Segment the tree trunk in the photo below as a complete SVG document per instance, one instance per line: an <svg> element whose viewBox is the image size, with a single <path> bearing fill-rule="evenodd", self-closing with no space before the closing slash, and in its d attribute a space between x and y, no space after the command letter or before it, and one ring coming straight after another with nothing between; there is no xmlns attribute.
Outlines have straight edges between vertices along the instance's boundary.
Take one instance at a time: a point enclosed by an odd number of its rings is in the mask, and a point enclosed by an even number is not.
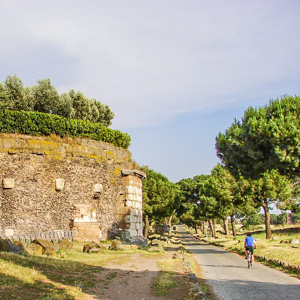
<svg viewBox="0 0 300 300"><path fill-rule="evenodd" d="M194 227L196 235L198 233L197 230L197 225L195 223Z"/></svg>
<svg viewBox="0 0 300 300"><path fill-rule="evenodd" d="M205 225L204 221L202 222L201 223L201 230L202 234L205 234Z"/></svg>
<svg viewBox="0 0 300 300"><path fill-rule="evenodd" d="M265 219L265 225L266 239L271 239L272 235L270 223L271 219L271 217L268 205L267 204L267 199L264 199L263 207Z"/></svg>
<svg viewBox="0 0 300 300"><path fill-rule="evenodd" d="M168 224L170 227L171 229L172 227L172 221L173 215L172 215L169 217Z"/></svg>
<svg viewBox="0 0 300 300"><path fill-rule="evenodd" d="M150 224L148 215L145 214L144 217L145 215L145 222L144 237L146 239L148 239L149 230Z"/></svg>
<svg viewBox="0 0 300 300"><path fill-rule="evenodd" d="M228 220L227 216L225 219L224 217L223 223L224 221L224 225L225 235L228 236L229 235Z"/></svg>
<svg viewBox="0 0 300 300"><path fill-rule="evenodd" d="M216 236L216 219L213 219L213 235L215 239Z"/></svg>
<svg viewBox="0 0 300 300"><path fill-rule="evenodd" d="M209 222L210 227L211 231L211 234L214 239L215 237L215 229L214 224L212 219L210 219Z"/></svg>
<svg viewBox="0 0 300 300"><path fill-rule="evenodd" d="M235 219L233 215L231 216L231 220L232 234L234 236L236 236Z"/></svg>

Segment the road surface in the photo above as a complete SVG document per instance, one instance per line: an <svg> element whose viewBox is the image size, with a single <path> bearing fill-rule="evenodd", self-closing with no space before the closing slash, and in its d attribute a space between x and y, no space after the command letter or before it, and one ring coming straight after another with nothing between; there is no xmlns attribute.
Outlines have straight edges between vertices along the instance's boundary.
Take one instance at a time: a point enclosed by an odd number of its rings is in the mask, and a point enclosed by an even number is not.
<svg viewBox="0 0 300 300"><path fill-rule="evenodd" d="M279 271L255 262L254 267L248 270L246 261L242 256L205 243L198 240L193 237L181 227L177 228L181 231L181 237L186 249L192 254L200 266L202 272L202 276L206 279L208 284L212 287L217 297L221 300L237 300L244 299L267 300L300 300L300 280Z"/></svg>

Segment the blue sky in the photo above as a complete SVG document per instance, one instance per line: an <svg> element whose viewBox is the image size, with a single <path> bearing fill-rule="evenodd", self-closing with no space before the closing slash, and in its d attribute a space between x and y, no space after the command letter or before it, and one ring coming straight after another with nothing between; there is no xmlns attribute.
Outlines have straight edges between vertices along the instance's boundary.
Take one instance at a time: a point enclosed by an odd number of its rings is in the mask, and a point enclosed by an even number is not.
<svg viewBox="0 0 300 300"><path fill-rule="evenodd" d="M4 81L6 76L17 74L26 86L34 85L38 79L49 78L60 93L75 89L110 106L115 113L112 128L129 133L132 139L131 151L135 161L165 175L174 182L201 174L208 174L218 161L215 150L215 136L230 126L234 118L241 118L246 107L264 105L271 99L285 94L300 95L300 0L209 0L54 0L50 1L30 0L1 0L0 21L0 81Z"/></svg>

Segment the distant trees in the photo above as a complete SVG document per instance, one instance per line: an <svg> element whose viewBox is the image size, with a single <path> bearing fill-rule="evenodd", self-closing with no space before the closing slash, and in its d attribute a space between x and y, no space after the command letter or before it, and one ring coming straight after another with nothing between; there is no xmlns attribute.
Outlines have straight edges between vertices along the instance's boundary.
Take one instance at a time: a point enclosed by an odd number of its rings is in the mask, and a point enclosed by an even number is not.
<svg viewBox="0 0 300 300"><path fill-rule="evenodd" d="M50 79L37 80L37 85L30 87L24 87L22 80L15 75L13 76L7 76L4 83L0 83L0 109L5 109L15 111L34 111L59 115L71 119L80 119L85 121L89 121L93 123L99 123L106 127L110 126L114 115L108 106L101 103L95 99L89 99L80 92L76 92L70 89L69 93L64 93L59 95L55 87L51 83Z"/></svg>
<svg viewBox="0 0 300 300"><path fill-rule="evenodd" d="M143 209L145 224L145 230L144 234L147 239L148 234L149 226L151 222L161 223L164 222L171 223L171 220L180 204L180 192L179 187L175 184L169 181L168 178L157 172L147 167L141 168L146 174L146 178L143 182Z"/></svg>
<svg viewBox="0 0 300 300"><path fill-rule="evenodd" d="M229 171L219 164L212 170L211 175L200 175L196 176L192 179L183 179L177 183L180 186L182 195L181 210L177 212L180 214L180 219L184 222L187 220L195 226L208 222L211 230L212 236L215 236L215 226L216 220L222 220L224 228L225 234L229 234L228 221L229 217L231 221L231 228L234 236L236 234L235 225L235 217L255 212L256 204L252 202L250 194L250 185L248 181L243 178L237 179L231 175ZM188 219L187 214L192 213L193 218Z"/></svg>

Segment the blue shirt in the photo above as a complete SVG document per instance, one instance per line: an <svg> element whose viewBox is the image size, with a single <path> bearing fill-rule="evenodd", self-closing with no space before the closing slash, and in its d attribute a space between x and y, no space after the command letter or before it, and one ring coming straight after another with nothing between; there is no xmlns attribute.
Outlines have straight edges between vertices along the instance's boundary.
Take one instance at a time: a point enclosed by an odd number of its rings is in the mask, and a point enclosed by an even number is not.
<svg viewBox="0 0 300 300"><path fill-rule="evenodd" d="M254 238L252 236L248 236L245 238L246 246L249 247L253 247L254 243Z"/></svg>

